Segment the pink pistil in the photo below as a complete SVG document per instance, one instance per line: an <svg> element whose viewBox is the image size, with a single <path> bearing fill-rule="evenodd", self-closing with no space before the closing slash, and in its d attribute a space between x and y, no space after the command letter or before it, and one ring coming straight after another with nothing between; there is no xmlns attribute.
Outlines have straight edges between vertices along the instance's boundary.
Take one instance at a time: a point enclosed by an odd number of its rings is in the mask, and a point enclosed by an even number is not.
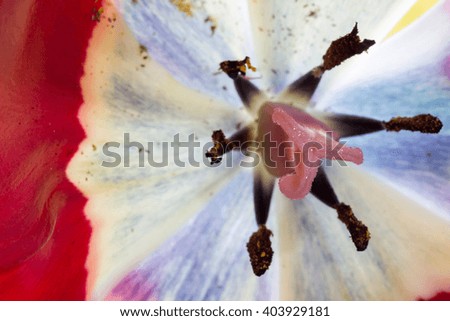
<svg viewBox="0 0 450 321"><path fill-rule="evenodd" d="M309 193L322 159L326 158L331 160L348 161L358 164L363 163L363 155L361 149L348 147L338 141L339 136L323 123L306 113L290 106L278 103L266 103L261 109L260 115L259 134L265 144L264 151L264 158L269 171L275 176L280 177L279 186L283 194L292 199L301 199ZM272 145L267 144L268 140L272 141Z"/></svg>

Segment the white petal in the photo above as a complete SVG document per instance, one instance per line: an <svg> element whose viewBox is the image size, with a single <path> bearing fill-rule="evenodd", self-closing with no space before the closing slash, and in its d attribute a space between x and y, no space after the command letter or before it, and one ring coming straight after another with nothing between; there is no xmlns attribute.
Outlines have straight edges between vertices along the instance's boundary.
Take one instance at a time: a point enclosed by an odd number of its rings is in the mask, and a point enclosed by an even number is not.
<svg viewBox="0 0 450 321"><path fill-rule="evenodd" d="M162 158L165 142L172 142L178 132L183 142L191 132L202 145L210 141L211 131L221 128L226 132L233 132L238 121L240 111L203 96L179 84L151 58L144 60L139 52L139 45L119 16L112 30L102 23L95 29L87 59L82 87L85 103L80 113L80 119L87 136L68 169L68 176L89 199L85 212L93 225L93 230L87 265L89 271L88 298L102 298L114 283L128 270L180 229L232 175L232 171L224 166L217 168L205 168L202 148L196 148L193 158L201 163L197 167L188 163L185 168L176 165L174 151L169 146L168 165L164 167L150 166L147 162L151 155L146 142L154 142L153 153L156 162ZM118 154L122 161L117 167L107 167L103 162L111 162L112 158L105 156L104 147L109 142L119 143L120 147L108 149ZM125 143L125 136L128 132L131 141L143 144L142 150ZM179 155L182 162L189 158L187 148L181 148ZM113 7L108 7L104 15L115 15ZM128 149L131 160L127 168L125 154Z"/></svg>
<svg viewBox="0 0 450 321"><path fill-rule="evenodd" d="M361 115L380 116L409 112L412 114L420 112L434 112L439 116L449 117L448 109L450 105L449 81L450 77L450 9L445 7L447 1L442 1L426 13L417 21L383 43L372 47L368 55L362 55L353 68L342 77L338 78L329 86L334 88L325 92L318 102L317 108L324 109L330 107L335 111L350 111Z"/></svg>
<svg viewBox="0 0 450 321"><path fill-rule="evenodd" d="M191 4L192 10L191 16L182 11L173 3L178 1L158 0L145 1L141 0L136 3L128 0L117 0L118 6L131 30L141 44L146 46L154 59L166 68L175 78L191 88L224 100L236 106L241 105L238 97L234 91L225 91L221 89L224 85L230 87L232 83L227 74L213 75L218 70L220 62L227 60L240 60L247 56L253 56L248 9L246 3L238 0L216 1L183 1ZM216 21L217 27L213 35L211 31L211 22L204 22L209 17Z"/></svg>
<svg viewBox="0 0 450 321"><path fill-rule="evenodd" d="M344 225L338 220L336 212L321 203L312 197L294 203L284 202L284 208L278 210L280 221L280 228L283 232L281 241L281 291L283 299L318 300L346 300L350 299L369 300L407 300L430 297L440 291L450 291L450 222L420 205L420 199L412 200L378 179L348 166L347 168L327 168L327 172L338 196L341 201L352 206L355 215L369 227L371 238L367 251L357 252Z"/></svg>
<svg viewBox="0 0 450 321"><path fill-rule="evenodd" d="M305 0L298 1L250 1L250 9L252 20L252 29L257 41L255 45L256 53L254 61L263 76L261 85L264 89L268 87L277 92L301 75L316 66L322 64L322 57L332 41L350 32L357 21L361 37L381 41L394 25L414 2L414 0L393 0L372 1L368 0L324 1L313 2ZM355 56L352 60L359 59Z"/></svg>
<svg viewBox="0 0 450 321"><path fill-rule="evenodd" d="M364 152L364 168L384 177L394 184L402 186L410 193L421 195L428 207L450 214L450 158L450 135L426 135L419 133L402 132L400 133L379 133L364 137L356 137L348 140L353 144L361 148Z"/></svg>
<svg viewBox="0 0 450 321"><path fill-rule="evenodd" d="M202 209L198 215L187 224L177 235L170 239L125 277L109 294L108 299L135 300L271 300L278 298L278 263L276 258L264 276L258 278L253 274L246 248L246 244L251 234L257 230L254 214L251 171L247 170L240 173ZM274 228L273 232L276 236L279 232Z"/></svg>

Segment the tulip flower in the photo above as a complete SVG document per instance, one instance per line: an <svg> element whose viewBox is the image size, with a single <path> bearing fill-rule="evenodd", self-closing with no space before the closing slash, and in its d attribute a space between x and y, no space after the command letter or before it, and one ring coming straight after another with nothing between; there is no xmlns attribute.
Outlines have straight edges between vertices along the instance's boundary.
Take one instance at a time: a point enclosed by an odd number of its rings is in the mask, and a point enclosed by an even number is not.
<svg viewBox="0 0 450 321"><path fill-rule="evenodd" d="M5 65L1 85L5 140L3 174L0 293L4 299L239 300L375 300L446 299L450 290L450 238L448 148L450 65L450 1L442 1L411 25L388 39L383 39L409 8L413 1L350 1L339 5L332 2L225 1L221 2L119 0L112 2L83 1L79 4L32 2L0 5L3 42L10 45L1 53ZM287 153L264 147L267 135ZM247 167L250 155L261 162Z"/></svg>

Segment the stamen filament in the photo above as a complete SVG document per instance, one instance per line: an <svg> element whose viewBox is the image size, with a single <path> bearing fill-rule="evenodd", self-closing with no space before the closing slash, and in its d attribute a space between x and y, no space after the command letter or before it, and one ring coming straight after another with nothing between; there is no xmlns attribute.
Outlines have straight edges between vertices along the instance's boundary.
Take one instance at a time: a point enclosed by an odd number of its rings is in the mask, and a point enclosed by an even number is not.
<svg viewBox="0 0 450 321"><path fill-rule="evenodd" d="M314 93L320 83L321 77L323 73L320 68L315 68L299 78L291 84L289 86L287 89L288 92L294 92L302 95L302 98L310 99Z"/></svg>
<svg viewBox="0 0 450 321"><path fill-rule="evenodd" d="M338 133L341 138L346 137L357 136L384 130L385 128L382 121L370 118L365 117L342 114L330 114L326 113L310 112L311 115L316 117L321 120L327 125Z"/></svg>
<svg viewBox="0 0 450 321"><path fill-rule="evenodd" d="M263 225L267 223L270 207L273 190L274 189L275 177L270 175L263 164L259 164L254 170L254 179L253 190L255 213L256 221L258 225Z"/></svg>
<svg viewBox="0 0 450 321"><path fill-rule="evenodd" d="M264 94L251 82L243 77L239 76L237 76L237 77L233 79L236 90L239 96L246 107L250 109L256 104L251 103L255 98L259 97Z"/></svg>
<svg viewBox="0 0 450 321"><path fill-rule="evenodd" d="M315 197L326 205L333 208L339 203L339 201L330 182L329 181L327 176L322 166L318 170L317 174L314 180L312 185L311 192Z"/></svg>

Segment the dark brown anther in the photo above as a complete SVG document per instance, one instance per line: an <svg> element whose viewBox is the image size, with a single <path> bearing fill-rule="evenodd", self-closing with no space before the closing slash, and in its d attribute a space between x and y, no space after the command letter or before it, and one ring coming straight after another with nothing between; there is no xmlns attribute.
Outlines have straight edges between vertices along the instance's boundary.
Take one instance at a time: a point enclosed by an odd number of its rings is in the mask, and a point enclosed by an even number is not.
<svg viewBox="0 0 450 321"><path fill-rule="evenodd" d="M327 51L323 57L323 65L320 67L324 70L329 70L340 64L344 61L351 57L362 53L363 52L368 50L371 46L375 44L375 41L371 40L365 39L361 42L358 33L357 23L356 23L351 33L348 34L332 42L330 46Z"/></svg>
<svg viewBox="0 0 450 321"><path fill-rule="evenodd" d="M336 208L338 214L338 218L345 224L349 232L356 247L357 251L363 251L367 248L370 237L370 233L367 227L361 221L357 219L352 210L351 207L343 203L340 203L334 207Z"/></svg>
<svg viewBox="0 0 450 321"><path fill-rule="evenodd" d="M207 158L211 158L211 165L220 163L224 154L228 152L237 147L235 143L227 139L226 138L222 130L217 130L213 132L211 137L214 145L205 155Z"/></svg>
<svg viewBox="0 0 450 321"><path fill-rule="evenodd" d="M393 118L389 121L383 123L387 131L397 131L404 130L415 131L419 131L423 133L438 133L442 129L443 125L439 118L429 114L423 114L412 117L397 117Z"/></svg>
<svg viewBox="0 0 450 321"><path fill-rule="evenodd" d="M232 61L228 60L220 63L220 67L219 70L221 70L227 74L231 79L235 79L240 75L245 76L246 74L247 68L251 69L252 71L256 71L255 67L251 65L250 59L247 55L243 60L239 61L240 60Z"/></svg>
<svg viewBox="0 0 450 321"><path fill-rule="evenodd" d="M253 271L256 276L260 276L264 274L269 268L272 261L273 253L270 238L274 234L264 225L260 225L258 231L252 234L247 244L247 248L249 255Z"/></svg>

